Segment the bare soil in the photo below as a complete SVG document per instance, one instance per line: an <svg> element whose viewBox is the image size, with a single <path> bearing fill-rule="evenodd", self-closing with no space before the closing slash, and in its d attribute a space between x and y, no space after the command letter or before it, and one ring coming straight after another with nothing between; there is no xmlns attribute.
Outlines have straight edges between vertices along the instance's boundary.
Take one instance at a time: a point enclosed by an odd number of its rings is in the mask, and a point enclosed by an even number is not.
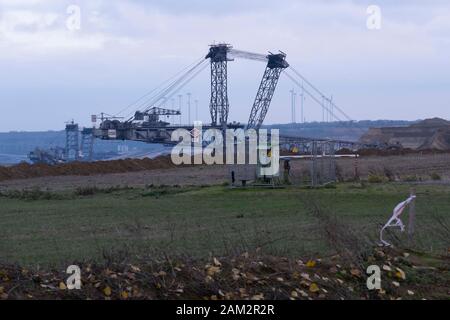
<svg viewBox="0 0 450 320"><path fill-rule="evenodd" d="M23 164L12 167L0 167L0 190L22 190L39 188L45 190L70 190L80 187L93 186L101 188L113 187L140 187L152 185L183 186L218 185L230 181L230 167L225 165L205 166L174 166L168 157L162 157L154 160L125 160L90 163L76 163L57 166L35 165L35 166ZM394 181L431 181L433 175L439 179L438 183L447 183L450 179L450 153L438 153L422 154L416 153L414 154L375 156L362 156L357 159L349 158L340 158L336 160L339 178L345 180L354 179L357 173L361 179L366 179L370 175L379 175ZM310 160L293 160L291 164L291 175L297 180L310 174L311 164Z"/></svg>

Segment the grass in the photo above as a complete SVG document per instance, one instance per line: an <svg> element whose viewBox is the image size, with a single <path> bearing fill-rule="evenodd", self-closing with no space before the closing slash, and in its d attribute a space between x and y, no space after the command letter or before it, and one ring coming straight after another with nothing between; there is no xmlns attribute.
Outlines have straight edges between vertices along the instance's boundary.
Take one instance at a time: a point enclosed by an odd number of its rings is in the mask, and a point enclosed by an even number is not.
<svg viewBox="0 0 450 320"><path fill-rule="evenodd" d="M97 189L77 190L72 194L55 194L34 192L30 195L21 193L0 195L0 262L17 263L24 265L65 265L77 261L93 260L99 262L120 251L132 256L169 254L199 257L227 254L259 248L268 253L292 256L303 255L325 255L334 253L312 209L313 205L338 221L375 241L380 225L386 222L394 206L408 196L409 189L407 185L382 183L373 185L347 184L338 185L334 188L312 189L302 189L294 187L283 189L232 189L223 186L211 187L128 189L101 190ZM417 186L417 223L416 246L431 252L446 252L449 246L448 227L450 223L450 188L442 186Z"/></svg>

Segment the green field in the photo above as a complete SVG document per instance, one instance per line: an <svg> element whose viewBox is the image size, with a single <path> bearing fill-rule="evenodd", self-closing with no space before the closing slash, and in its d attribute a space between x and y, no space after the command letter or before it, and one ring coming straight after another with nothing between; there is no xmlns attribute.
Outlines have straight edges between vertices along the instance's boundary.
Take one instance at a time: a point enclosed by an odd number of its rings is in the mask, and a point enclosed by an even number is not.
<svg viewBox="0 0 450 320"><path fill-rule="evenodd" d="M376 242L379 226L387 221L394 206L408 196L410 186L395 184L375 184L371 185L343 184L334 188L312 189L291 188L279 189L231 189L227 187L181 188L174 187L147 189L105 190L87 189L71 193L23 192L10 192L0 196L0 262L33 265L66 265L73 262L96 260L100 262L108 258L122 256L129 258L142 256L181 255L204 257L210 254L223 255L259 248L265 252L290 256L305 255L323 256L334 253L324 226L324 221L333 220L349 233L361 237L361 241L371 241ZM449 247L450 205L450 187L438 186L417 186L415 246L423 250L439 253L447 251ZM396 232L399 241L405 241L406 236Z"/></svg>

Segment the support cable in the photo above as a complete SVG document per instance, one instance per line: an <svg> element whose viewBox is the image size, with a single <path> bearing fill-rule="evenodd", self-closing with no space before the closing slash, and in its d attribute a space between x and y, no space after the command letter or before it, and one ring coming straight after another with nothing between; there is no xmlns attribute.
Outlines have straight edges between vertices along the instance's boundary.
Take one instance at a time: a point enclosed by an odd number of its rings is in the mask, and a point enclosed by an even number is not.
<svg viewBox="0 0 450 320"><path fill-rule="evenodd" d="M164 99L159 103L158 107L161 107L165 102L165 101L170 99L182 89L195 78L204 70L209 66L209 64L205 64L195 73L183 83L182 83L176 88L167 96L164 97L167 99Z"/></svg>
<svg viewBox="0 0 450 320"><path fill-rule="evenodd" d="M330 111L330 109L326 106L314 95L307 89L303 86L303 88L299 81L296 80L292 75L287 72L285 69L283 74L284 74L289 78L297 85L302 88L307 95L312 98L315 102L328 111ZM330 114L337 120L343 124L345 123L345 120L343 120L334 113ZM355 133L360 134L361 134L361 131L356 128L350 125L349 129ZM350 123L353 121L349 119Z"/></svg>
<svg viewBox="0 0 450 320"><path fill-rule="evenodd" d="M290 65L290 70L291 70L307 84L322 97L327 100L330 104L331 105L341 113L348 121L352 121L351 117L350 117L340 108L330 99L324 94L307 79L301 74L291 66ZM331 110L329 110L331 115L335 116Z"/></svg>
<svg viewBox="0 0 450 320"><path fill-rule="evenodd" d="M180 77L163 90L155 96L152 100L152 101L147 103L144 112L149 110L152 106L165 97L175 88L193 73L203 64L204 64L206 60L202 60L202 61L198 63L193 67L186 72Z"/></svg>
<svg viewBox="0 0 450 320"><path fill-rule="evenodd" d="M190 68L194 65L198 64L199 62L204 60L204 58L199 59L201 60L197 60L193 63L189 65L175 74L175 75L159 84L159 85L142 96L141 97L130 104L123 109L116 113L113 117L116 117L139 103L144 99L152 94L177 77L185 71Z"/></svg>
<svg viewBox="0 0 450 320"><path fill-rule="evenodd" d="M138 106L136 111L146 112L153 106L166 96L172 90L193 73L201 64L205 63L206 60L202 59L201 61L196 64L179 77L173 81L166 87L162 89L151 97L142 103ZM132 121L134 117L132 117L127 121ZM132 116L129 113L128 116Z"/></svg>

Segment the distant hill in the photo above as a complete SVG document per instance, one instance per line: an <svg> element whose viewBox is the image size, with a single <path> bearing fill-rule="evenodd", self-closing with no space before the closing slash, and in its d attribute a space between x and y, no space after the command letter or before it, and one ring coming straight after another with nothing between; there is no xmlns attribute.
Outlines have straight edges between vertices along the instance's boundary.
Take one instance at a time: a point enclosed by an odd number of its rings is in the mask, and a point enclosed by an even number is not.
<svg viewBox="0 0 450 320"><path fill-rule="evenodd" d="M0 133L0 154L25 155L36 147L46 148L58 146L63 146L65 142L65 135L64 131L49 131L45 132L16 132Z"/></svg>
<svg viewBox="0 0 450 320"><path fill-rule="evenodd" d="M362 121L342 122L331 122L327 123L323 122L315 122L300 124L301 123L291 124L276 124L264 127L266 128L275 128L280 129L280 134L284 135L314 138L331 139L350 141L358 141L370 128L393 127L391 126L400 127L406 127L416 123L419 121L389 120L379 120L375 121L366 120Z"/></svg>

